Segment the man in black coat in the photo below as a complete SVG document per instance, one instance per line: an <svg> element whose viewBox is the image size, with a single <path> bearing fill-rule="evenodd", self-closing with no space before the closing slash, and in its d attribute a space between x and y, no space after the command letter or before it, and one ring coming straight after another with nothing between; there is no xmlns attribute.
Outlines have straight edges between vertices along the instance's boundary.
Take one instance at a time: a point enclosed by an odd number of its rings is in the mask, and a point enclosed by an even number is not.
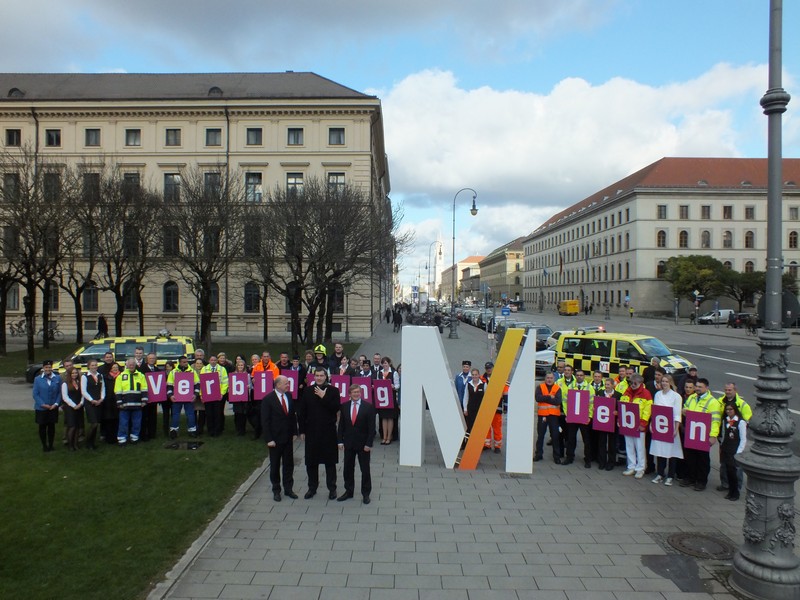
<svg viewBox="0 0 800 600"><path fill-rule="evenodd" d="M308 478L308 491L303 498L310 499L315 495L319 484L319 465L324 463L326 470L326 485L329 491L329 499L336 499L337 478L336 467L338 462L337 433L336 419L340 408L340 397L337 389L328 384L327 372L320 368L315 371L314 376L315 384L305 387L300 401L297 405L297 413L300 437L305 443L305 462Z"/></svg>
<svg viewBox="0 0 800 600"><path fill-rule="evenodd" d="M349 389L350 400L340 407L342 412L339 420L338 433L339 449L344 449L344 460L343 473L345 488L345 493L339 497L337 501L344 501L354 497L354 482L355 462L357 457L361 474L361 490L364 504L370 504L371 483L370 466L370 455L375 434L375 425L376 411L373 405L361 399L361 388L357 385L351 385Z"/></svg>
<svg viewBox="0 0 800 600"><path fill-rule="evenodd" d="M281 471L283 476L283 489L286 496L294 499L298 497L293 490L293 442L297 434L297 423L295 407L289 392L289 379L284 376L278 376L274 382L274 389L261 401L261 418L263 435L269 449L270 461L270 478L275 501L281 501Z"/></svg>

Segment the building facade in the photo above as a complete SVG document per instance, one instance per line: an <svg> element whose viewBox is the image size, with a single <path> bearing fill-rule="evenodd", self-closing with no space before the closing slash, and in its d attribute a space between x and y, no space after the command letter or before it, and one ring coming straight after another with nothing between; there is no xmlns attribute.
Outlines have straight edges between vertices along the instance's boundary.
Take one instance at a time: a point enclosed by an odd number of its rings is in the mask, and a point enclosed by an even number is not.
<svg viewBox="0 0 800 600"><path fill-rule="evenodd" d="M663 280L664 266L670 257L685 255L708 255L718 259L729 268L742 272L766 270L767 159L709 158L663 158L556 214L524 240L525 271L523 296L529 309L552 309L559 301L574 298L580 301L581 307L608 308L611 313L625 313L632 306L640 314L672 314L675 302L670 284ZM785 159L783 163L783 232L785 266L796 277L800 260L798 241L800 233L800 159ZM690 302L680 298L679 307L682 314L690 311Z"/></svg>
<svg viewBox="0 0 800 600"><path fill-rule="evenodd" d="M186 168L220 172L221 168L231 177L241 178L248 202L267 202L273 188L299 189L312 177L331 186L355 185L364 191L370 202L391 214L389 173L383 134L382 107L379 99L356 91L312 73L138 74L0 74L0 152L9 155L25 151L53 164L78 165L83 169L115 169L126 179L171 196ZM387 257L382 267L344 292L334 306L334 331L348 332L357 339L369 336L376 321L393 299L394 257ZM147 333L166 327L174 333L190 334L196 330L197 310L193 295L177 280L156 272L147 276L143 299ZM259 334L265 323L252 287L231 273L216 291L216 310L212 330L228 335ZM267 292L268 330L277 337L286 334L289 318L284 296ZM112 295L96 290L84 301L85 321L93 327L99 313L113 314L115 305ZM56 289L50 300L61 329L74 329L70 300ZM129 307L123 327L125 334L139 330L135 307ZM9 293L9 320L22 311L18 288Z"/></svg>
<svg viewBox="0 0 800 600"><path fill-rule="evenodd" d="M456 279L456 284L458 293L458 300L463 300L462 286L464 283L461 278L465 270L467 270L467 278L469 279L479 273L479 262L484 259L484 256L472 255L443 270L441 277L441 285L439 291L439 299L446 301L450 301L453 296L453 272L455 267ZM467 286L471 289L471 285L467 282Z"/></svg>
<svg viewBox="0 0 800 600"><path fill-rule="evenodd" d="M490 302L498 302L505 303L522 299L524 270L524 237L520 237L507 244L492 251L480 262L480 278L481 288L487 295Z"/></svg>

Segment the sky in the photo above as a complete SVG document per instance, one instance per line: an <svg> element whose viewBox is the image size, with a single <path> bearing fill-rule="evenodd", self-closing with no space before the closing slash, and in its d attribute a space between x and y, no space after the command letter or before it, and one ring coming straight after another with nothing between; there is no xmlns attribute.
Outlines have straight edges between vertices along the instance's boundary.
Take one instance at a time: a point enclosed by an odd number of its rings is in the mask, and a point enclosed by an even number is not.
<svg viewBox="0 0 800 600"><path fill-rule="evenodd" d="M453 199L456 203L456 259L484 254L533 230L557 212L664 156L765 157L767 120L758 103L768 86L769 0L417 0L291 0L58 0L1 1L0 72L249 72L310 71L381 99L393 202L403 209L402 229L413 231L415 243L399 260L402 284L427 283L434 266L440 271L453 263ZM795 97L783 117L783 156L800 158L800 2L783 2L783 88ZM475 190L478 216L469 216L472 194Z"/></svg>

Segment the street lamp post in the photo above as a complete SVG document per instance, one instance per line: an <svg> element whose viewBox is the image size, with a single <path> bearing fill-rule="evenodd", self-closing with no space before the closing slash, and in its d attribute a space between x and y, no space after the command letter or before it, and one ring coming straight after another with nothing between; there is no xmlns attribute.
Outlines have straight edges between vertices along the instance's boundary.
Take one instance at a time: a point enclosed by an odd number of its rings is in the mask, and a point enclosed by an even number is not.
<svg viewBox="0 0 800 600"><path fill-rule="evenodd" d="M472 192L472 206L469 213L473 216L477 215L478 210L475 201L478 193L472 188L462 188L454 195L453 202L452 235L453 268L452 271L452 293L450 323L450 332L448 337L451 339L458 339L455 304L456 298L456 257L455 252L456 230L456 201L457 197L461 192L466 191Z"/></svg>
<svg viewBox="0 0 800 600"><path fill-rule="evenodd" d="M782 153L781 120L791 96L782 88L782 0L770 0L769 67L769 88L760 101L768 120L767 268L764 326L759 336L760 356L758 360L759 376L755 384L757 403L748 427L748 442L752 437L753 443L735 459L747 474L745 512L742 531L744 541L734 558L730 581L733 587L751 597L778 600L800 600L800 560L795 553L795 528L794 485L800 475L800 459L790 450L795 426L788 412L791 387L787 378L789 337L783 326L782 301Z"/></svg>
<svg viewBox="0 0 800 600"><path fill-rule="evenodd" d="M441 244L437 239L429 245L429 250L427 268L427 282L429 298L431 297L431 275L432 271L431 266L431 251L434 244ZM440 258L442 254L441 247L438 247L438 254ZM434 276L434 285L435 283L435 274Z"/></svg>

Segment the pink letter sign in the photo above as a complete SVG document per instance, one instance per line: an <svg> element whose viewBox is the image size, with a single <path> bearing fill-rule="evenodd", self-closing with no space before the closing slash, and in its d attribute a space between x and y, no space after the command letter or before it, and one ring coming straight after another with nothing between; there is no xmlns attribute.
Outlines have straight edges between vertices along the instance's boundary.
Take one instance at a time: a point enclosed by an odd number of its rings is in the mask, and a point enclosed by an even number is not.
<svg viewBox="0 0 800 600"><path fill-rule="evenodd" d="M314 376L314 372L312 371L313 372L308 372L306 375L306 380L305 382L307 386L315 385L313 384L315 383Z"/></svg>
<svg viewBox="0 0 800 600"><path fill-rule="evenodd" d="M173 383L173 402L193 402L194 398L194 384L195 372L190 370L186 372L176 371L175 372Z"/></svg>
<svg viewBox="0 0 800 600"><path fill-rule="evenodd" d="M297 400L299 383L299 372L288 369L279 371L281 375L287 377L289 380L289 389L292 400Z"/></svg>
<svg viewBox="0 0 800 600"><path fill-rule="evenodd" d="M592 426L594 430L602 432L612 433L615 431L616 421L614 414L617 402L615 398L596 395L594 399L594 417Z"/></svg>
<svg viewBox="0 0 800 600"><path fill-rule="evenodd" d="M347 402L349 399L349 393L348 389L350 384L350 376L344 375L334 375L330 378L331 380L331 384L336 388L339 393L340 397L340 402L343 403Z"/></svg>
<svg viewBox="0 0 800 600"><path fill-rule="evenodd" d="M230 403L241 402L247 402L249 399L249 381L250 375L247 373L240 373L234 372L229 375L229 395L228 399Z"/></svg>
<svg viewBox="0 0 800 600"><path fill-rule="evenodd" d="M360 386L362 391L362 399L367 402L373 403L372 394L372 379L369 377L352 377L352 384Z"/></svg>
<svg viewBox="0 0 800 600"><path fill-rule="evenodd" d="M588 390L580 390L570 389L567 393L567 412L566 419L567 423L587 424L589 420L589 408L590 394Z"/></svg>
<svg viewBox="0 0 800 600"><path fill-rule="evenodd" d="M619 402L619 433L624 436L636 437L639 436L640 417L639 416L639 405L631 402Z"/></svg>
<svg viewBox="0 0 800 600"><path fill-rule="evenodd" d="M217 401L221 400L221 394L219 376L216 372L212 373L202 373L199 375L200 381L201 399L203 403Z"/></svg>
<svg viewBox="0 0 800 600"><path fill-rule="evenodd" d="M147 382L148 396L148 403L156 403L165 402L167 398L166 393L166 372L162 371L157 371L153 372L145 372L145 377Z"/></svg>
<svg viewBox="0 0 800 600"><path fill-rule="evenodd" d="M668 406L652 405L650 424L652 439L658 441L668 443L672 443L674 438L674 414L673 407Z"/></svg>
<svg viewBox="0 0 800 600"><path fill-rule="evenodd" d="M254 396L254 400L258 401L262 400L268 394L273 391L273 382L274 376L272 371L258 371L253 374Z"/></svg>
<svg viewBox="0 0 800 600"><path fill-rule="evenodd" d="M394 399L391 380L383 379L373 379L374 404L376 409L394 409Z"/></svg>
<svg viewBox="0 0 800 600"><path fill-rule="evenodd" d="M685 415L684 438L684 447L690 449L698 450L708 452L710 449L710 434L712 414L694 411L686 411Z"/></svg>

